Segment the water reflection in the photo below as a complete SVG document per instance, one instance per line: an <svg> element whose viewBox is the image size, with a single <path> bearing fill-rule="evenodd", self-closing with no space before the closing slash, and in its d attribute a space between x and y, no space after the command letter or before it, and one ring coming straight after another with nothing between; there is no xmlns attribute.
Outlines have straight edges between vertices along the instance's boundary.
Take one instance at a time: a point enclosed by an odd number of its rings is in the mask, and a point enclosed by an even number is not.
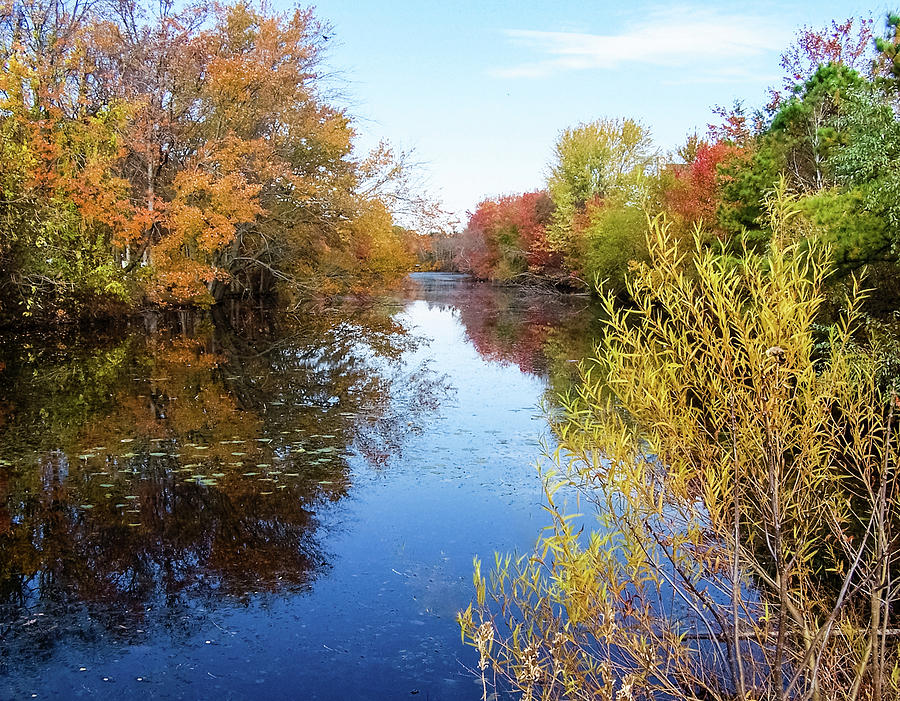
<svg viewBox="0 0 900 701"><path fill-rule="evenodd" d="M572 381L575 362L591 347L592 314L583 299L526 294L480 285L457 276L419 275L396 294L291 318L235 307L219 318L190 314L147 315L128 326L99 333L7 337L0 349L0 670L0 697L93 695L103 698L295 698L298 687L311 698L394 698L418 689L425 698L473 698L471 651L461 648L453 614L471 599L471 556L531 544L540 513L540 486L532 468L546 424L537 405Z"/></svg>
<svg viewBox="0 0 900 701"><path fill-rule="evenodd" d="M536 290L488 285L454 274L415 274L410 276L406 289L407 299L423 299L439 307L453 309L465 330L466 338L484 360L516 365L522 372L546 378L548 383L547 399L553 402L561 394L566 392L578 378L577 361L591 356L593 343L600 333L600 306L588 296L559 294Z"/></svg>
<svg viewBox="0 0 900 701"><path fill-rule="evenodd" d="M0 630L17 632L2 637L0 671L7 671L16 647L24 654L49 647L69 634L86 635L83 612L90 612L89 629L127 637L147 625L155 609L171 613L200 597L236 597L306 585L328 561L316 536L318 504L343 498L351 482L346 456L355 452L378 462L401 451L405 435L416 429L422 413L435 409L443 385L427 368L406 369L402 384L414 401L388 401L396 368L388 361L416 343L383 307L291 318L245 313L224 323L196 315L147 316L141 324L94 337L88 348L84 337L48 340L22 336L2 349L0 449Z"/></svg>

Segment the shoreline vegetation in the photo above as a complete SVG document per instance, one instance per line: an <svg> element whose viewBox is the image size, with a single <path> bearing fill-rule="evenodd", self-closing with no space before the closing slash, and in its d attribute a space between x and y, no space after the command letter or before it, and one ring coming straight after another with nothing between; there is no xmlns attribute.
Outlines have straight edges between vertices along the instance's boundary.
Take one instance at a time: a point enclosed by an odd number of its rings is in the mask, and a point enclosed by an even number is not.
<svg viewBox="0 0 900 701"><path fill-rule="evenodd" d="M453 270L508 287L599 295L602 332L551 419L558 446L542 466L549 525L525 556L498 555L488 577L475 560L475 602L459 615L462 638L477 651L484 701L510 689L525 699L688 699L810 701L900 698L900 469L896 414L900 404L900 18L836 21L823 29L803 28L781 58L785 76L762 107L719 108L706 134L691 134L674 153L663 153L637 118L601 118L560 132L543 188L482 200L461 232L449 232L445 212L421 193L410 155L384 143L361 155L354 124L322 62L333 30L308 8L279 12L251 1L143 5L138 0L0 0L0 325L65 329L70 322L127 318L147 309L224 309L230 299L291 310L353 294L364 298L415 269ZM479 313L470 338L506 338L509 331ZM592 513L572 514L571 500Z"/></svg>
<svg viewBox="0 0 900 701"><path fill-rule="evenodd" d="M135 0L114 0L108 13L83 0L29 0L4 5L0 14L0 52L4 56L0 108L0 324L21 324L110 318L148 307L207 307L229 298L269 302L281 307L391 283L414 269L467 272L480 280L559 292L612 292L628 303L626 276L635 265L647 262L649 223L662 214L685 245L699 225L704 247L734 265L769 245L764 203L782 176L803 212L794 235L808 247L827 242L835 265L830 284L836 288L864 269L877 292L868 305L877 312L893 309L899 297L897 181L890 165L900 152L896 17L890 17L882 38L871 20L850 20L817 30L804 28L782 58L786 78L763 108L718 108L706 135L694 133L672 154L654 145L649 129L634 118L601 118L560 132L543 189L482 200L461 231L454 232L444 211L421 193L410 154L381 143L367 155L358 153L352 116L342 107L323 63L332 29L309 10L276 13L248 2L145 8Z"/></svg>
<svg viewBox="0 0 900 701"><path fill-rule="evenodd" d="M410 270L419 234L397 223L436 225L442 212L418 192L409 154L382 143L367 154L357 152L355 126L322 62L333 30L306 8L280 12L249 2L144 5L136 0L116 0L102 5L84 0L28 0L0 3L0 279L0 320L18 323L115 316L146 305L205 307L231 297L276 299L283 307L305 298L362 290Z"/></svg>
<svg viewBox="0 0 900 701"><path fill-rule="evenodd" d="M694 230L700 226L702 247L738 267L747 255L766 251L772 232L764 204L783 177L789 191L798 195L799 217L791 234L804 246L828 245L833 265L829 286L836 288L863 271L874 290L867 307L882 313L895 309L900 293L897 283L900 212L895 164L900 154L897 17L891 15L881 37L873 20L845 20L820 29L804 28L782 56L783 83L770 89L768 104L755 109L738 102L728 108L716 108L707 134L692 133L678 149L667 154L654 144L649 128L633 118L602 118L565 129L559 134L543 188L485 199L470 214L466 228L457 237L433 236L433 258L483 280L505 283L539 278L559 287L613 293L628 301L626 278L630 269L649 260L648 239L652 220L663 214L673 234L690 250Z"/></svg>
<svg viewBox="0 0 900 701"><path fill-rule="evenodd" d="M639 121L602 119L562 131L544 190L484 200L470 218L460 251L461 267L485 279L508 281L526 270L589 280L602 299L601 337L552 420L558 444L540 466L549 518L532 551L495 556L488 572L475 557L473 603L458 615L463 640L477 650L484 701L506 693L522 699L652 699L813 701L900 698L900 528L897 411L900 407L897 321L900 238L900 16L889 15L881 37L871 20L836 22L820 30L804 28L783 56L785 79L760 110L722 109L706 136L692 135L675 156L660 156Z"/></svg>

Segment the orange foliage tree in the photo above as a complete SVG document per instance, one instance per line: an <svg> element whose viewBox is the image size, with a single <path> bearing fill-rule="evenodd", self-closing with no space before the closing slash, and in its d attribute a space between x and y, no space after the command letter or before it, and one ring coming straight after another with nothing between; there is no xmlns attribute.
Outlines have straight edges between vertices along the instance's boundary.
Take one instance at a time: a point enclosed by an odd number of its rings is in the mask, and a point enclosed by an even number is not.
<svg viewBox="0 0 900 701"><path fill-rule="evenodd" d="M391 220L398 193L389 184L403 179L406 165L383 146L370 158L359 158L354 151L354 131L349 114L327 102L319 67L329 30L307 8L280 13L250 3L177 5L165 1L148 10L134 0L115 0L103 9L79 0L0 1L0 179L3 234L0 255L3 311L50 310L105 295L132 303L145 298L157 303L214 303L229 294L262 296L281 288L303 289L306 281L336 272L347 278L362 268L386 274L408 265L409 259ZM386 179L373 184L373 168Z"/></svg>
<svg viewBox="0 0 900 701"><path fill-rule="evenodd" d="M712 144L705 142L699 143L691 161L674 169L674 179L666 194L667 205L670 212L677 215L686 223L690 225L702 222L707 228L715 228L719 184L717 176L718 166L737 154L739 147L729 142L720 141Z"/></svg>
<svg viewBox="0 0 900 701"><path fill-rule="evenodd" d="M0 182L0 209L2 213L0 304L2 311L29 315L41 311L42 300L93 298L120 299L126 296L125 282L116 264L115 241L134 224L136 213L128 200L128 184L116 172L123 155L123 135L129 116L128 105L116 99L97 102L86 7L76 2L70 5L54 0L35 0L23 3L0 3Z"/></svg>

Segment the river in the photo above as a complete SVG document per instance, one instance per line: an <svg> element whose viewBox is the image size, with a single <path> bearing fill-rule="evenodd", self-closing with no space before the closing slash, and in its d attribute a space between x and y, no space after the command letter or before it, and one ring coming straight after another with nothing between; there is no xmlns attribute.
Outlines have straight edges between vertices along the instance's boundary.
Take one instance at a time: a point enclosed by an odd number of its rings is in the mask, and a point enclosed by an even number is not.
<svg viewBox="0 0 900 701"><path fill-rule="evenodd" d="M478 660L462 643L454 617L472 599L472 556L493 562L493 552L529 548L546 522L535 464L552 440L544 407L575 378L575 361L589 352L595 324L587 300L498 289L453 274L413 273L399 291L290 318L234 306L218 315L149 313L115 330L5 336L0 355L0 698L211 699L479 699L482 692L471 671Z"/></svg>

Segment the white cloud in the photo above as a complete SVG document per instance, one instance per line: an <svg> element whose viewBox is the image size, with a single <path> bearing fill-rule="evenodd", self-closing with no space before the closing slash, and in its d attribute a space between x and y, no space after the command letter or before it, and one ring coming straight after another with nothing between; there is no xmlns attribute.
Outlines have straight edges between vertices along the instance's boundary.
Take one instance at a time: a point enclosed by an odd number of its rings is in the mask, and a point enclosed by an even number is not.
<svg viewBox="0 0 900 701"><path fill-rule="evenodd" d="M779 25L773 20L746 14L731 14L687 7L645 14L642 24L629 26L616 33L593 33L515 29L504 30L504 34L513 42L527 49L534 58L512 66L494 69L491 75L508 78L541 77L564 71L581 70L613 70L628 64L640 64L695 69L703 74L695 76L700 80L715 80L717 75L723 80L735 72L749 72L738 63L771 52L780 52L790 40L790 29Z"/></svg>

